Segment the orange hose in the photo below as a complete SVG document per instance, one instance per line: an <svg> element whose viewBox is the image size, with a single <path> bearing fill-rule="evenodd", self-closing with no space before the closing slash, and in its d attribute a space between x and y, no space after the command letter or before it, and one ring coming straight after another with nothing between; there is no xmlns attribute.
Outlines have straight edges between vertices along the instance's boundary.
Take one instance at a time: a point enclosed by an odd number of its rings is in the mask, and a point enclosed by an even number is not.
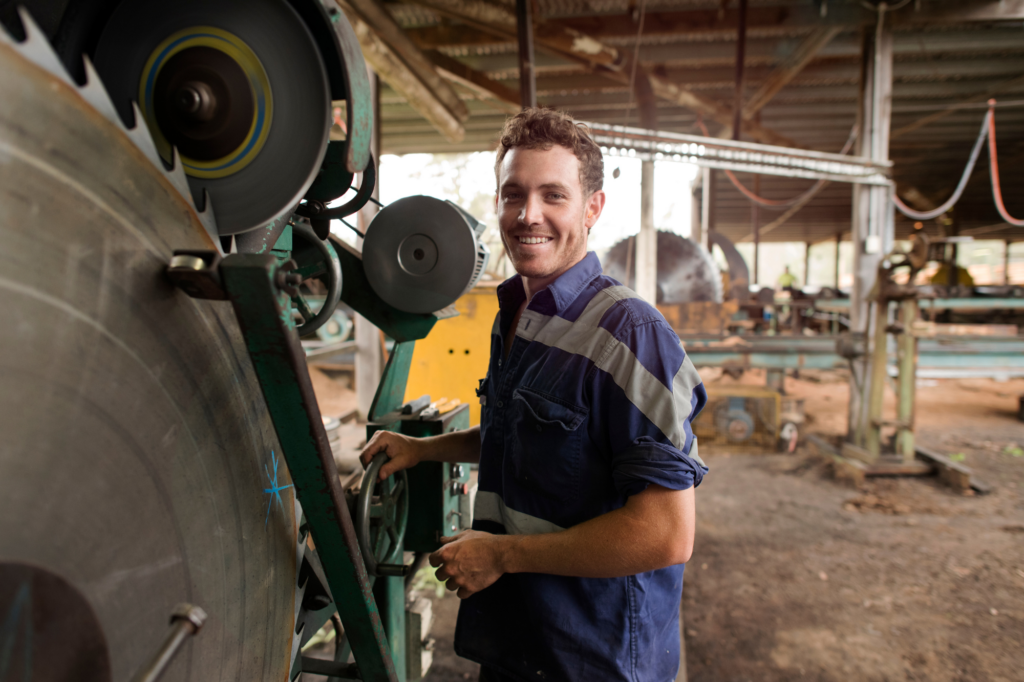
<svg viewBox="0 0 1024 682"><path fill-rule="evenodd" d="M991 180L993 196L998 212L1006 222L1019 227L1024 227L1024 220L1015 219L1008 212L1003 202L999 177L996 142L996 136L994 118L994 107L996 102L993 98L988 101L989 107L988 115L989 119L989 147Z"/></svg>

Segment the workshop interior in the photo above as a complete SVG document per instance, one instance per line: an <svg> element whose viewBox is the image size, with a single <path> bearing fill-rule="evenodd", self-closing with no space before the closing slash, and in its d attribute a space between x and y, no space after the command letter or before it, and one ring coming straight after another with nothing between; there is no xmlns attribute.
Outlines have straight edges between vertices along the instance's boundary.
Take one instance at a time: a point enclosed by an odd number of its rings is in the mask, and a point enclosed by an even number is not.
<svg viewBox="0 0 1024 682"><path fill-rule="evenodd" d="M918 389L924 380L1024 378L1024 279L1011 280L1011 245L1024 240L1024 127L1024 6L1018 2L774 0L628 3L318 0L0 0L0 634L0 681L313 680L413 681L428 678L435 651L430 603L410 596L415 576L442 537L471 528L476 475L470 464L424 463L379 482L380 454L364 472L337 434L348 428L362 444L380 429L422 438L478 425L477 382L486 371L502 254L481 216L450 200L416 194L383 205L378 198L381 154L493 151L503 119L524 106L556 106L586 122L605 155L606 183L620 159L643 163L639 231L614 243L601 258L605 272L657 305L698 369L765 380L708 383L708 403L693 425L703 453L816 453L836 478L857 485L878 478L937 479L952 490L985 496L993 487L964 462L920 443ZM813 432L813 406L787 392L787 376L840 371L850 384L845 434L832 440ZM690 233L658 229L653 211L655 164L692 164ZM805 243L804 283L775 286L759 276L759 247L774 241ZM957 255L977 238L1006 243L1001 282L975 284ZM311 368L349 379L359 404L341 415L322 410ZM806 287L812 248L834 249L833 280ZM919 42L946 56L934 70L909 53ZM850 283L840 283L840 244L852 244ZM323 632L333 633L329 656L309 654Z"/></svg>

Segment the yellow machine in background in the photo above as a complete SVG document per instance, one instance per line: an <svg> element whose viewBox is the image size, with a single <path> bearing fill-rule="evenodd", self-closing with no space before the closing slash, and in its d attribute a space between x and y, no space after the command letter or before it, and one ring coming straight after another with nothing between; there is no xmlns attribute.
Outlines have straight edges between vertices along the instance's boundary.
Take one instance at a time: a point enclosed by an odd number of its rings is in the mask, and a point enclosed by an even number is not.
<svg viewBox="0 0 1024 682"><path fill-rule="evenodd" d="M470 406L470 426L480 424L480 405L475 392L480 380L486 375L489 360L491 331L498 308L496 289L499 282L493 281L480 284L454 303L460 315L438 321L427 338L417 342L408 379L405 400L409 401L429 393L434 400L442 397L452 400L457 399Z"/></svg>

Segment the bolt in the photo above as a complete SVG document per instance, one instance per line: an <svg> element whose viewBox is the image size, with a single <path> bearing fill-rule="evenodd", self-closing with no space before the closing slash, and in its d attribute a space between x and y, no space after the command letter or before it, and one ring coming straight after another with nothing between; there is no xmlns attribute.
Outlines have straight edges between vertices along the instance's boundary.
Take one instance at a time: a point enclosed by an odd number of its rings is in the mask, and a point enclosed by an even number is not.
<svg viewBox="0 0 1024 682"><path fill-rule="evenodd" d="M311 200L306 202L306 207L309 213L314 216L320 215L322 213L326 210L326 206L323 202L316 200Z"/></svg>

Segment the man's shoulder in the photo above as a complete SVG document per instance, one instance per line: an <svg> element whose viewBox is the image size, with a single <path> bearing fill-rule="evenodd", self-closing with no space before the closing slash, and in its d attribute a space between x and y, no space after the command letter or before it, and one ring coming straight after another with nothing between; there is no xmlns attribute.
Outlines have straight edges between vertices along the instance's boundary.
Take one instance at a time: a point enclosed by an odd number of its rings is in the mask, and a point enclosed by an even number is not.
<svg viewBox="0 0 1024 682"><path fill-rule="evenodd" d="M632 333L641 327L651 325L672 331L661 312L653 305L642 298L633 290L614 279L605 275L601 275L590 283L567 312L576 314L577 318L572 321L603 328L616 336Z"/></svg>

